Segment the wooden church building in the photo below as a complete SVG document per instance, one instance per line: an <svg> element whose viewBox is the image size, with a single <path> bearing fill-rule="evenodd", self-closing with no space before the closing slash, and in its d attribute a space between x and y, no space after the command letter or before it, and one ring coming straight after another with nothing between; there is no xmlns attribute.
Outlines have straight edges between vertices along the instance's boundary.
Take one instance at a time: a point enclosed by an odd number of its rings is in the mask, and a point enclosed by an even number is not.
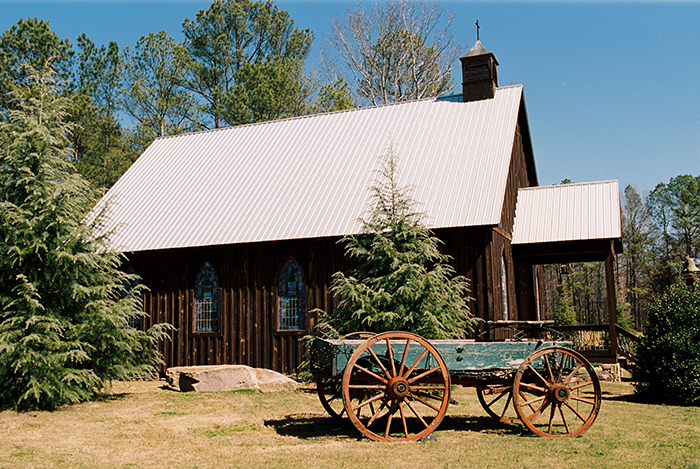
<svg viewBox="0 0 700 469"><path fill-rule="evenodd" d="M312 310L332 311L335 301L328 288L333 274L351 266L338 239L360 230L359 220L366 212L380 157L391 144L399 159L399 184L411 187L429 226L442 241L458 273L467 276L471 285L471 312L485 320L543 320L541 263L560 261L546 254L580 254L606 260L619 250L620 226L619 193L617 181L538 188L522 86L497 87L497 59L478 42L462 59L463 94L423 100L302 117L161 138L154 142L100 201L108 209L104 229L115 230L110 238L112 249L127 253L130 270L140 275L150 291L144 295L144 308L150 317L140 327L163 321L175 326L171 341L161 344L167 366L244 364L292 373L303 358L300 338L312 331L316 318Z"/></svg>

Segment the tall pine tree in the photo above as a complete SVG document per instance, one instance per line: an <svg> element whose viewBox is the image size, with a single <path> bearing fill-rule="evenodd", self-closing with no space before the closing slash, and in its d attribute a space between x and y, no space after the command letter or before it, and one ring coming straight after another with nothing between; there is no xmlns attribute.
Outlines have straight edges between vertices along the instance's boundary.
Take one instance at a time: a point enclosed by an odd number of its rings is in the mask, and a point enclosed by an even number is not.
<svg viewBox="0 0 700 469"><path fill-rule="evenodd" d="M449 263L450 257L439 251L441 241L423 224L424 214L417 211L411 188L398 185L398 158L391 145L381 158L381 169L377 179L371 188L373 206L368 216L361 220L363 226L360 234L343 237L347 255L358 261L358 266L346 274L338 271L333 277L332 290L339 298L339 307L331 313L323 315L321 321L341 333L360 331L378 332L396 330L413 332L428 339L462 338L479 322L471 314L467 303L469 291L467 279L462 276L454 276L455 270Z"/></svg>
<svg viewBox="0 0 700 469"><path fill-rule="evenodd" d="M68 160L70 125L66 124L67 102L58 97L51 67L46 67L40 72L34 71L25 84L12 94L15 102L8 121L0 124L0 383L0 408L31 409L47 409L92 398L108 381L153 372L160 361L153 347L156 341L165 337L166 327L157 326L146 332L127 327L129 318L140 315L140 287L131 288L136 279L118 270L123 256L105 249L105 238L94 237L92 227L82 222L95 201L89 185L74 169ZM100 223L99 215L92 223Z"/></svg>

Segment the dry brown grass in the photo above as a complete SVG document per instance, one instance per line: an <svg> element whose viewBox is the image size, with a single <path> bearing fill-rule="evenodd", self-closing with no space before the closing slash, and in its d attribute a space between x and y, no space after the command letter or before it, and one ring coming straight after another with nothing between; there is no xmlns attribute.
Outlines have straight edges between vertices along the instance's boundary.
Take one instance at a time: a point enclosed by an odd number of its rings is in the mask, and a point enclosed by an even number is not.
<svg viewBox="0 0 700 469"><path fill-rule="evenodd" d="M531 436L522 426L498 424L489 419L480 407L472 389L456 388L452 394L461 404L452 407L436 433L437 441L420 443L375 443L363 438L353 426L337 424L325 414L313 389L308 388L292 393L229 392L201 394L179 393L164 389L162 382L116 383L112 396L101 401L66 407L53 412L18 413L10 411L0 412L0 468L54 467L59 468L171 468L276 467L314 469L338 467L444 468L471 467L487 468L606 467L665 467L700 468L700 408L653 406L632 402L630 385L604 383L604 400L598 420L583 437L575 439L544 439Z"/></svg>

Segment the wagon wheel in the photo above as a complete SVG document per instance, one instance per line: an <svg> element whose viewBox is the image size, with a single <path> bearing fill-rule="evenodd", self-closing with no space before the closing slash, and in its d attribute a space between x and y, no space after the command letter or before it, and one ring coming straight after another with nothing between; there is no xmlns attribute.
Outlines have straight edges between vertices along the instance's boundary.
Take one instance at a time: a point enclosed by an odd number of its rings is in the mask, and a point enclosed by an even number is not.
<svg viewBox="0 0 700 469"><path fill-rule="evenodd" d="M428 435L440 424L447 410L450 394L450 377L446 364L436 349L424 339L412 333L395 331L379 334L365 341L351 356L345 368L342 384L343 404L351 421L365 436L376 441L416 441Z"/></svg>
<svg viewBox="0 0 700 469"><path fill-rule="evenodd" d="M341 421L345 413L342 398L342 375L337 375L332 377L322 374L317 374L316 378L317 392L321 403L324 408L333 419Z"/></svg>
<svg viewBox="0 0 700 469"><path fill-rule="evenodd" d="M531 431L540 436L551 437L575 437L580 435L592 425L599 411L602 395L599 380L591 364L577 352L559 347L549 347L531 354L519 367L513 382L513 394L515 409L520 419Z"/></svg>
<svg viewBox="0 0 700 469"><path fill-rule="evenodd" d="M519 419L514 409L511 405L512 401L512 385L488 385L485 387L477 387L477 396L482 407L486 411L488 415L494 419L504 423L511 423L518 422Z"/></svg>

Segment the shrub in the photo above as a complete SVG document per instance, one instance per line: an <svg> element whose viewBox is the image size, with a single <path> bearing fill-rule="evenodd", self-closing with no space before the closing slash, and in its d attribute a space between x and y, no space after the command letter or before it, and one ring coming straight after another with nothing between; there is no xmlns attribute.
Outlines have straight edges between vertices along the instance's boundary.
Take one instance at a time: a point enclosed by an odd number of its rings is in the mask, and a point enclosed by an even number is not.
<svg viewBox="0 0 700 469"><path fill-rule="evenodd" d="M641 344L638 349L637 366L633 378L636 393L648 402L685 405L700 405L700 285L696 282L694 286L687 286L681 283L674 284L664 293L656 297L650 307Z"/></svg>
<svg viewBox="0 0 700 469"><path fill-rule="evenodd" d="M441 242L422 222L424 215L416 210L410 187L400 187L397 182L397 157L391 147L380 158L381 168L377 179L371 189L373 204L367 217L361 220L361 234L343 237L347 255L358 261L358 267L346 273L338 272L333 276L332 289L339 298L338 309L321 317L321 325L329 326L341 333L361 331L377 332L400 330L416 333L428 339L460 338L465 336L478 321L470 312L467 302L469 291L467 278L454 275L454 269L449 263L450 257L441 253L439 249Z"/></svg>
<svg viewBox="0 0 700 469"><path fill-rule="evenodd" d="M49 69L45 75L32 75L29 83L14 95L19 107L6 122L0 122L0 384L0 408L29 409L48 409L93 398L111 380L142 376L154 372L161 359L152 346L166 335L166 326L158 325L145 332L128 327L129 319L140 315L141 289L136 277L118 270L124 256L108 250L105 237L94 236L93 227L101 222L98 215L89 226L83 221L95 198L87 183L74 169L68 160L69 148L67 138L72 127L66 124L66 103L58 94Z"/></svg>

